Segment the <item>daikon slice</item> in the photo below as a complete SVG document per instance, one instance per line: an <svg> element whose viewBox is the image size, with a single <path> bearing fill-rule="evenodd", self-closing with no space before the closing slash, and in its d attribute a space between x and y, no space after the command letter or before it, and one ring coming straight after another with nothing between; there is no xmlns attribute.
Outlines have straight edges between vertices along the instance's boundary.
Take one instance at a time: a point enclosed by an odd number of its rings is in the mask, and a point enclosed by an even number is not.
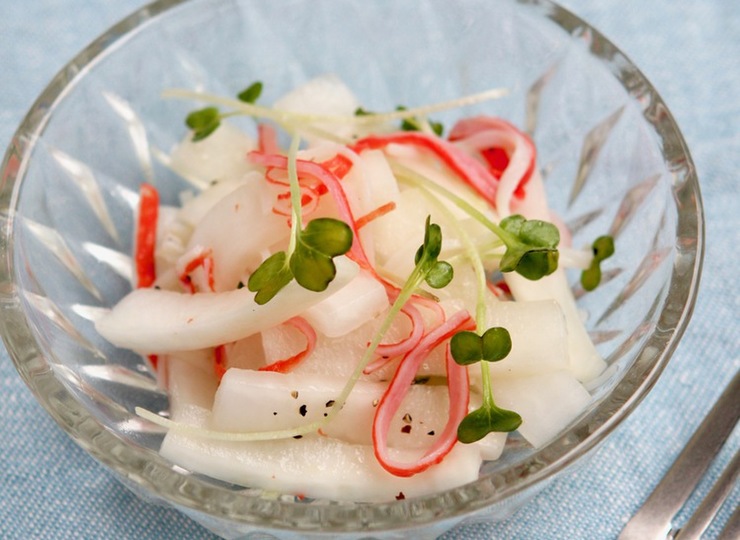
<svg viewBox="0 0 740 540"><path fill-rule="evenodd" d="M505 274L505 279L516 301L531 301L552 299L558 302L564 314L567 330L569 368L581 382L585 382L597 376L606 368L606 364L597 351L583 324L563 269L558 269L552 274L536 281L532 281L512 272Z"/></svg>
<svg viewBox="0 0 740 540"><path fill-rule="evenodd" d="M326 74L310 80L294 89L277 100L274 104L274 109L308 114L352 117L360 104L352 92L336 75ZM313 122L312 126L330 133L339 138L349 140L353 134L353 123L329 123ZM325 140L307 131L297 129L308 142L319 142Z"/></svg>
<svg viewBox="0 0 740 540"><path fill-rule="evenodd" d="M400 193L398 183L390 168L382 150L368 150L358 156L348 174L343 181L343 184L355 216L360 217L380 207L389 203L397 204ZM367 226L372 229L372 222Z"/></svg>
<svg viewBox="0 0 740 540"><path fill-rule="evenodd" d="M256 177L260 181L264 182L261 175L256 172L250 172L241 177L216 181L211 183L208 187L198 194L190 197L184 201L182 206L179 210L177 217L179 220L195 228L213 207L225 197L238 188L242 186L245 181L250 182L254 182Z"/></svg>
<svg viewBox="0 0 740 540"><path fill-rule="evenodd" d="M508 436L508 433L504 432L491 432L481 439L474 443L480 450L482 459L488 461L493 461L499 459L503 453Z"/></svg>
<svg viewBox="0 0 740 540"><path fill-rule="evenodd" d="M400 497L410 498L447 490L477 479L481 461L479 449L474 445L457 444L443 462L422 473L406 478L394 476L383 469L375 459L372 446L351 444L328 437L315 436L284 440L253 442L223 442L190 436L170 431L164 439L160 452L163 456L182 467L231 483L276 492L308 497L365 502L386 502ZM191 406L186 423L205 427L209 414L207 410ZM412 450L390 450L395 458L411 462L419 452Z"/></svg>
<svg viewBox="0 0 740 540"><path fill-rule="evenodd" d="M223 377L214 402L211 424L214 429L222 431L249 432L289 429L320 420L331 411L335 399L343 389L347 379L329 377L229 369ZM442 431L447 420L448 403L446 386L433 385L413 385L393 421L389 433L388 446L395 448L428 448ZM323 434L352 443L372 445L371 430L377 404L388 384L361 380L357 383L341 411L322 429Z"/></svg>
<svg viewBox="0 0 740 540"><path fill-rule="evenodd" d="M358 328L363 324L376 317L389 307L387 295L382 284L366 272L360 272L347 286L308 309L303 316L317 331L328 337L340 337Z"/></svg>
<svg viewBox="0 0 740 540"><path fill-rule="evenodd" d="M179 144L172 152L170 158L170 166L184 177L195 180L204 185L212 181L230 178L238 178L253 168L245 158L247 152L256 149L256 141L242 131L226 122L222 122L219 128L208 137L200 141L193 142L190 135Z"/></svg>
<svg viewBox="0 0 740 540"><path fill-rule="evenodd" d="M174 421L183 421L184 411L190 406L194 406L211 409L218 384L213 367L213 352L209 349L205 350L191 351L168 355L162 355L159 361L167 363L167 386L170 408L169 406L170 418Z"/></svg>
<svg viewBox="0 0 740 540"><path fill-rule="evenodd" d="M264 350L262 344L262 332L251 335L232 343L225 344L224 349L225 370L233 367L243 369L258 369L266 364Z"/></svg>
<svg viewBox="0 0 740 540"><path fill-rule="evenodd" d="M562 370L553 372L517 377L493 378L492 383L494 396L497 406L515 411L521 415L522 423L518 430L521 435L535 447L541 447L562 431L585 410L591 399L589 392L582 385L569 371Z"/></svg>
<svg viewBox="0 0 740 540"><path fill-rule="evenodd" d="M385 312L375 319L367 322L355 330L339 337L329 338L320 333L313 352L291 371L298 374L315 375L345 379L351 376L377 331L385 314ZM289 357L301 351L306 345L305 338L293 328L287 325L267 329L261 333L266 365ZM398 314L382 343L392 344L407 338L411 330L408 318L404 314ZM445 376L445 367L443 355L434 352L419 370L419 376ZM392 362L363 377L369 380L390 380L397 366L397 360Z"/></svg>
<svg viewBox="0 0 740 540"><path fill-rule="evenodd" d="M336 276L325 291L318 293L307 290L292 281L267 304L261 305L254 302L254 294L245 287L225 292L188 294L150 288L134 290L122 299L112 310L96 321L96 329L106 339L114 345L146 353L182 351L211 347L241 339L283 322L299 314L339 290L353 280L359 271L358 265L344 257L338 257L334 259L337 270Z"/></svg>
<svg viewBox="0 0 740 540"><path fill-rule="evenodd" d="M478 279L474 270L465 257L453 262L454 275L452 280L445 288L431 291L437 296L444 301L458 300L459 309L466 309L470 314L475 314L478 300ZM489 311L496 309L499 302L493 293L487 287L484 293L484 300Z"/></svg>
<svg viewBox="0 0 740 540"><path fill-rule="evenodd" d="M569 367L568 352L568 336L565 317L558 303L552 299L526 302L498 302L488 310L488 327L497 326L506 328L511 336L512 348L507 357L500 361L490 363L490 372L494 375L526 375L566 369Z"/></svg>
<svg viewBox="0 0 740 540"><path fill-rule="evenodd" d="M212 254L213 260L215 291L223 291L235 288L246 271L255 269L260 263L264 251L277 242L288 237L290 232L285 219L273 213L272 209L276 195L274 188L258 175L250 175L245 177L241 186L227 194L205 214L194 230L187 246L187 251L197 248ZM192 278L200 290L208 290L203 276L199 282L196 274ZM230 230L230 234L223 233Z"/></svg>

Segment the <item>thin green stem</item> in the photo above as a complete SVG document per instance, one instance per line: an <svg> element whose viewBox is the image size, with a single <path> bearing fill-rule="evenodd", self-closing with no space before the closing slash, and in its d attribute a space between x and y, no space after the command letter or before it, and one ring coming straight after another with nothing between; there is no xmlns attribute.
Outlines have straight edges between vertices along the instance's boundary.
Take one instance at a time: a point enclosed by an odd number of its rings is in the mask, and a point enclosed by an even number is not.
<svg viewBox="0 0 740 540"><path fill-rule="evenodd" d="M507 245L518 245L520 242L511 234L492 221L463 198L459 196L440 185L412 170L400 164L391 162L391 168L394 173L401 182L418 187L423 187L430 191L438 193L453 203L482 225L487 228L496 235Z"/></svg>
<svg viewBox="0 0 740 540"><path fill-rule="evenodd" d="M410 118L427 116L432 113L458 108L500 98L508 94L508 89L495 88L449 101L384 113L372 113L365 115L326 115L301 113L277 109L244 102L237 99L229 98L208 93L182 89L170 89L163 92L162 97L169 98L190 99L216 105L227 107L241 114L258 118L270 119L281 124L290 125L304 125L316 123L346 125L377 125Z"/></svg>
<svg viewBox="0 0 740 540"><path fill-rule="evenodd" d="M438 209L448 220L463 243L466 256L472 265L476 276L477 293L476 304L476 329L479 336L484 333L487 322L487 308L485 302L485 291L487 286L485 272L482 261L469 234L462 228L449 210L437 197L423 186L419 186L422 192ZM483 401L484 408L491 409L495 406L490 376L490 368L488 362L480 361Z"/></svg>
<svg viewBox="0 0 740 540"><path fill-rule="evenodd" d="M302 230L302 216L301 193L297 172L297 154L300 143L300 136L294 135L291 140L287 158L287 169L290 189L291 201L291 234L287 254L289 259L294 252Z"/></svg>

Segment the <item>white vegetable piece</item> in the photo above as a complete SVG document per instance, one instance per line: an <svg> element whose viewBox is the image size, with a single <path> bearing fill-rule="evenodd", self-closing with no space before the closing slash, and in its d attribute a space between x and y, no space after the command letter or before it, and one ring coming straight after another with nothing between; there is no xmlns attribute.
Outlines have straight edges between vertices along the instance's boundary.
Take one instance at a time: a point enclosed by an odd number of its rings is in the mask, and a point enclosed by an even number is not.
<svg viewBox="0 0 740 540"><path fill-rule="evenodd" d="M505 279L516 301L531 301L552 299L558 302L565 317L567 328L569 366L571 371L581 382L585 382L597 376L606 368L606 364L597 351L583 324L563 269L558 269L552 274L536 281L532 281L512 272L505 274Z"/></svg>
<svg viewBox="0 0 740 540"><path fill-rule="evenodd" d="M259 175L250 175L244 179L243 185L232 191L211 207L195 228L187 246L187 251L198 249L212 254L214 262L214 279L216 291L233 290L246 271L253 270L262 262L262 253L271 246L289 236L290 230L285 219L272 212L272 206L275 200L275 190ZM199 290L207 290L207 284L203 274L193 274L193 281L200 286Z"/></svg>
<svg viewBox="0 0 740 540"><path fill-rule="evenodd" d="M244 182L253 182L255 175L260 182L266 181L259 173L254 172L250 172L241 177L222 180L212 183L200 193L185 200L178 213L177 218L191 227L195 228L211 210L214 206L218 203L226 196L244 184Z"/></svg>
<svg viewBox="0 0 740 540"><path fill-rule="evenodd" d="M213 367L213 352L209 349L178 353L171 355L162 355L158 362L166 364L170 419L174 421L182 421L188 407L195 406L208 409L212 407L218 384Z"/></svg>
<svg viewBox="0 0 740 540"><path fill-rule="evenodd" d="M336 75L328 74L312 79L290 91L274 103L274 109L314 115L352 116L360 104L352 92ZM313 122L312 126L323 130L341 138L349 140L353 133L353 125L349 123L329 123ZM310 142L325 140L309 133L301 131L301 135Z"/></svg>
<svg viewBox="0 0 740 540"><path fill-rule="evenodd" d="M222 122L219 128L207 138L197 142L192 142L192 136L188 135L173 151L170 158L170 166L185 178L195 181L201 185L206 185L212 181L233 178L238 178L253 168L246 159L246 154L257 147L255 140L247 135L242 131L226 122Z"/></svg>
<svg viewBox="0 0 740 540"><path fill-rule="evenodd" d="M315 436L284 440L253 442L224 442L205 439L170 431L166 436L161 447L161 455L180 466L224 481L246 486L257 486L266 490L315 498L369 502L383 502L402 496L409 498L443 491L476 480L481 462L478 446L457 444L441 463L417 475L406 478L394 476L383 469L375 459L372 446L350 444L328 437ZM183 421L191 425L206 427L209 410L193 407ZM391 450L391 455L397 460L412 461L418 457L418 450Z"/></svg>
<svg viewBox="0 0 740 540"><path fill-rule="evenodd" d="M290 429L321 420L329 413L346 383L346 379L246 370L230 369L225 374L216 394L211 421L212 428L220 431L253 432ZM429 448L442 431L448 418L447 387L432 385L412 385L389 430L388 446L394 448ZM377 405L387 387L386 383L359 381L341 410L321 431L326 435L352 443L372 445L371 431Z"/></svg>
<svg viewBox="0 0 740 540"><path fill-rule="evenodd" d="M109 312L96 322L96 330L112 344L145 353L184 351L211 347L241 339L281 323L299 314L342 288L352 281L359 272L358 265L344 257L334 258L337 271L336 277L324 292L318 293L304 289L293 280L267 304L259 305L254 301L254 294L245 287L227 292L189 294L149 288L135 290L126 296Z"/></svg>
<svg viewBox="0 0 740 540"><path fill-rule="evenodd" d="M482 459L488 461L493 461L499 459L503 453L508 436L508 433L502 432L492 432L473 444L479 447Z"/></svg>
<svg viewBox="0 0 740 540"><path fill-rule="evenodd" d="M367 349L367 344L372 340L380 325L384 312L380 317L367 322L355 330L337 338L329 338L318 332L314 351L293 369L294 373L308 375L320 375L325 377L346 379L351 376ZM289 357L304 349L306 341L305 337L289 324L264 330L261 334L266 365ZM445 376L444 357L435 350L419 369L418 376ZM410 325L405 315L399 313L384 339L384 343L396 343L409 335ZM390 380L398 365L398 360L393 360L383 367L363 377L369 380Z"/></svg>
<svg viewBox="0 0 740 540"><path fill-rule="evenodd" d="M559 305L554 299L528 302L497 302L488 309L487 327L500 326L508 330L512 340L512 348L508 356L501 361L489 363L491 375L525 375L565 369L569 368L568 351L568 335L565 318Z"/></svg>
<svg viewBox="0 0 740 540"><path fill-rule="evenodd" d="M497 406L514 411L521 415L523 421L518 430L521 435L535 447L542 447L571 423L590 404L591 396L579 381L569 372L564 370L521 377L509 377L493 378L492 382L494 398Z"/></svg>
<svg viewBox="0 0 740 540"><path fill-rule="evenodd" d="M328 337L340 337L358 328L363 324L376 317L389 307L387 295L382 284L366 272L361 271L347 286L308 309L303 316L317 331Z"/></svg>

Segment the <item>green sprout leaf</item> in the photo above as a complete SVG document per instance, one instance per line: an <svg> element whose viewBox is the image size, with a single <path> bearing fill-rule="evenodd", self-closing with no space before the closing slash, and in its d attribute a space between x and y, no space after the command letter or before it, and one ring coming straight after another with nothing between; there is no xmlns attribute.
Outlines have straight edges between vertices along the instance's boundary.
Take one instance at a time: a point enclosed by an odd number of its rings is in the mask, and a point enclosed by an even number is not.
<svg viewBox="0 0 740 540"><path fill-rule="evenodd" d="M425 278L426 283L431 287L435 289L441 289L448 285L454 277L454 269L447 261L439 261L430 268Z"/></svg>
<svg viewBox="0 0 740 540"><path fill-rule="evenodd" d="M462 331L457 333L451 338L450 345L450 351L455 362L461 365L471 365L481 360L483 356L482 347L482 341L479 335L470 331Z"/></svg>
<svg viewBox="0 0 740 540"><path fill-rule="evenodd" d="M453 336L450 343L450 351L454 360L461 365L470 365L482 360L489 362L500 361L508 355L512 347L509 331L502 327L492 327L485 331L482 336L470 331L461 331Z"/></svg>
<svg viewBox="0 0 740 540"><path fill-rule="evenodd" d="M510 432L515 430L522 424L522 418L518 413L491 405L484 404L482 407L471 412L462 420L458 427L457 434L459 442L467 444L475 442L481 439L491 432Z"/></svg>
<svg viewBox="0 0 740 540"><path fill-rule="evenodd" d="M192 142L197 142L204 139L214 132L220 126L221 116L219 109L215 107L207 107L191 112L186 118L185 123L193 132Z"/></svg>
<svg viewBox="0 0 740 540"><path fill-rule="evenodd" d="M320 252L329 257L333 257L342 255L348 251L352 245L353 235L351 228L345 222L332 218L318 218L309 222L306 228L302 231L300 236L301 244L306 246L307 249L311 249Z"/></svg>
<svg viewBox="0 0 740 540"><path fill-rule="evenodd" d="M526 278L532 280L536 280L552 273L557 269L559 256L557 248L560 238L558 229L551 223L539 220L528 220L520 215L512 215L501 221L499 225L507 234L500 237L506 245L506 250L499 266L502 272L508 272L515 271Z"/></svg>
<svg viewBox="0 0 740 540"><path fill-rule="evenodd" d="M244 90L237 95L238 99L243 102L253 104L255 103L262 93L263 85L260 81L256 81Z"/></svg>
<svg viewBox="0 0 740 540"><path fill-rule="evenodd" d="M597 238L592 244L593 258L589 268L582 272L580 282L585 291L592 291L601 283L602 272L600 266L601 262L612 256L615 251L613 237L606 235Z"/></svg>
<svg viewBox="0 0 740 540"><path fill-rule="evenodd" d="M290 268L297 282L304 288L317 292L325 290L336 275L336 269L332 258L346 253L352 245L353 235L351 228L344 222L330 218L319 218L311 221L304 230L300 232L295 250L290 259Z"/></svg>
<svg viewBox="0 0 740 540"><path fill-rule="evenodd" d="M400 127L402 131L422 131L422 121L415 117L402 119ZM429 126L436 135L441 137L444 131L444 127L442 123L430 120L426 120ZM396 107L396 111L404 111L408 109L404 106L400 105Z"/></svg>
<svg viewBox="0 0 740 540"><path fill-rule="evenodd" d="M425 227L425 234L423 244L420 246L415 255L415 263L417 268L429 286L436 289L441 289L450 283L454 276L454 271L452 266L445 261L438 261L437 258L441 252L442 244L442 234L441 229L438 224L431 223L431 216L427 216Z"/></svg>
<svg viewBox="0 0 740 540"><path fill-rule="evenodd" d="M324 291L336 276L336 268L332 259L347 252L352 244L353 235L350 227L342 221L330 218L320 218L311 221L304 230L299 232L295 250L289 255L283 251L274 254L264 261L250 277L247 284L250 291L256 292L255 301L259 304L264 304L271 300L278 292L294 279L304 288L316 292Z"/></svg>
<svg viewBox="0 0 740 540"><path fill-rule="evenodd" d="M510 334L506 328L500 327L491 327L481 336L482 352L482 360L489 362L494 362L499 361L508 356L512 348L512 343Z"/></svg>
<svg viewBox="0 0 740 540"><path fill-rule="evenodd" d="M270 300L293 279L293 274L287 263L288 260L286 252L281 251L274 254L267 258L248 279L247 286L250 291L256 292L255 299L256 303L262 305L266 303Z"/></svg>

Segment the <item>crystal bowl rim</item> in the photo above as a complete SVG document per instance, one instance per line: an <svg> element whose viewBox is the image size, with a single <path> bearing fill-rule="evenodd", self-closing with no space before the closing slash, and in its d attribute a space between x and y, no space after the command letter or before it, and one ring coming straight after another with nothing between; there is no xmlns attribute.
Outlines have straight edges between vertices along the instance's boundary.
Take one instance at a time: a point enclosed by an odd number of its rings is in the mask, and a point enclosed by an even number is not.
<svg viewBox="0 0 740 540"><path fill-rule="evenodd" d="M98 461L113 471L125 484L143 491L156 499L199 513L245 525L276 530L287 529L329 533L401 530L449 520L459 520L472 513L511 499L528 488L552 478L598 446L637 406L655 384L675 349L689 322L697 296L704 253L704 218L700 191L694 165L686 144L672 115L650 82L618 48L585 21L550 0L512 0L516 3L540 8L552 22L571 35L577 32L588 33L591 41L589 52L604 63L631 96L630 85L637 81L650 96L651 106L660 111L662 116L651 119L645 109L642 114L664 140L661 149L666 159L666 146L674 153L672 164L681 163L684 175L681 191L685 205L679 205L677 229L696 243L690 260L691 270L689 283L682 283L674 265L663 312L669 299L681 301L674 330L660 340L653 335L640 348L640 353L657 340L661 349L630 384L628 400L621 402L605 400L598 406L607 416L598 427L574 446L560 452L545 466L534 461L542 452L535 453L525 463L534 467L521 480L500 490L490 484L490 474L470 484L419 498L392 502L353 505L360 525L348 529L330 518L335 507L348 516L343 505L319 507L323 517L334 525L329 526L321 519L321 529L302 527L289 519L304 503L258 500L253 496L206 484L197 477L186 477L171 468L153 451L131 445L110 431L87 411L56 378L54 372L39 350L30 355L17 343L34 339L24 316L14 278L13 243L13 215L18 203L18 189L24 178L35 144L54 112L55 107L85 74L86 70L117 47L125 45L126 38L171 9L199 0L157 0L138 9L109 28L74 57L56 74L32 105L13 136L0 169L0 209L4 223L0 253L3 263L0 267L0 294L9 315L0 322L3 340L16 369L42 406L72 439ZM228 511L234 498L255 504L246 514L234 515ZM161 475L180 478L182 486L195 488L169 491L162 486ZM584 420L561 435L551 445L561 443L583 424ZM111 454L107 442L125 450L125 459ZM483 501L473 498L487 487L494 490ZM448 496L461 496L467 503L451 505ZM284 521L276 522L272 516L276 508ZM223 495L220 506L209 498ZM387 513L393 507L403 507L401 512ZM69 423L70 413L79 423ZM85 433L76 429L84 422ZM376 518L397 516L389 521ZM51 394L60 400L52 403Z"/></svg>

